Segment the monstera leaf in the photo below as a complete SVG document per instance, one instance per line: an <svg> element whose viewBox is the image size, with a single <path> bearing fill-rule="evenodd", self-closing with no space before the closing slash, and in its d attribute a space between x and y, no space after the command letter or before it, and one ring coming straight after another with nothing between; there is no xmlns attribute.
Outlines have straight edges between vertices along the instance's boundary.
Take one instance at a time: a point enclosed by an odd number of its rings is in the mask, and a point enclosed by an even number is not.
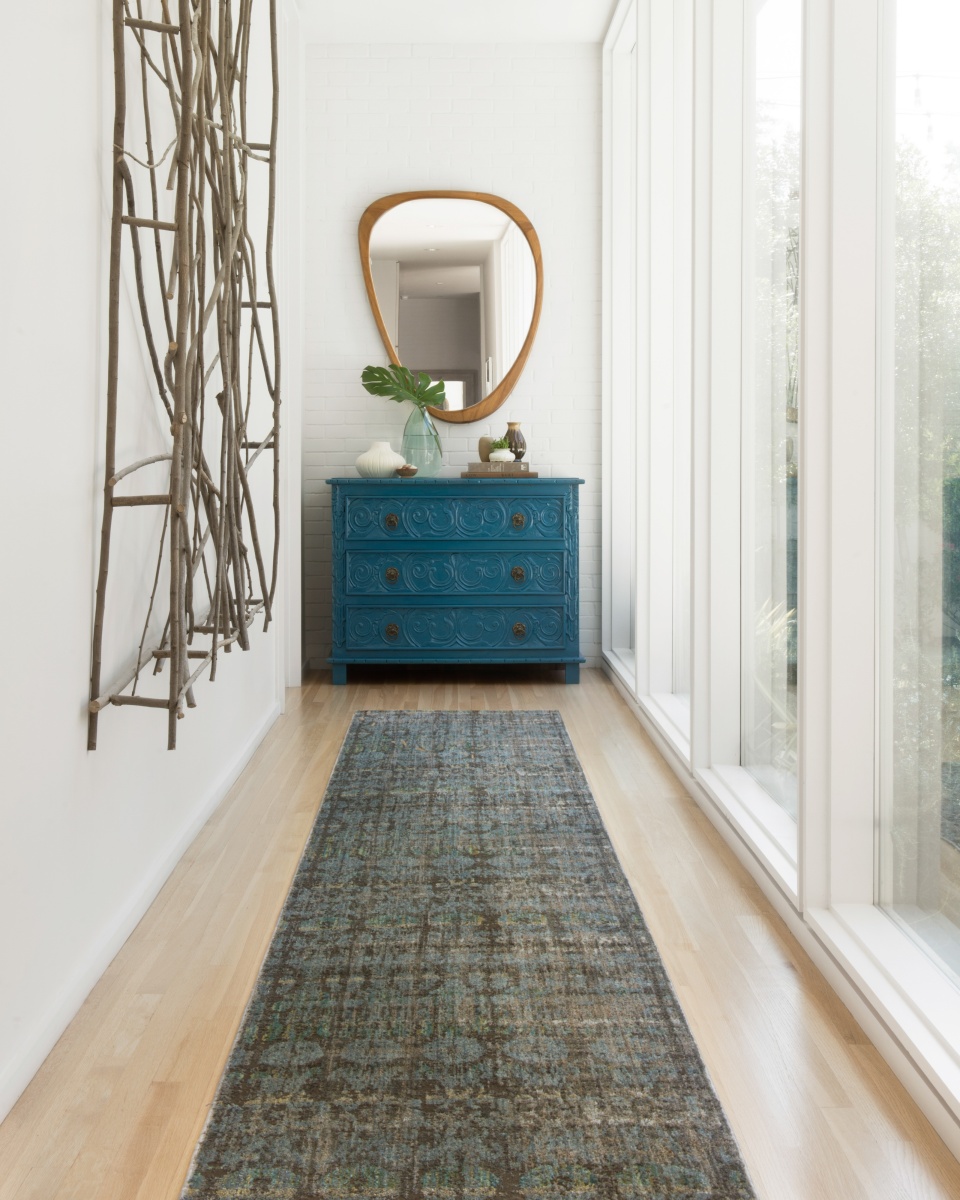
<svg viewBox="0 0 960 1200"><path fill-rule="evenodd" d="M408 400L421 409L431 406L443 406L445 399L444 381L434 382L425 372L415 375L405 367L396 364L385 367L368 366L362 371L361 380L364 387L371 394L386 397L400 403Z"/></svg>

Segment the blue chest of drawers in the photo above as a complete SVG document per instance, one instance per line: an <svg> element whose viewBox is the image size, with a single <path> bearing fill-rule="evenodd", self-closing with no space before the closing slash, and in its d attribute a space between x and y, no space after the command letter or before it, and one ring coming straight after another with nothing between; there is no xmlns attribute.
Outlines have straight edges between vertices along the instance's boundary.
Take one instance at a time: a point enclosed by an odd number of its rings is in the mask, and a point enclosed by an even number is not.
<svg viewBox="0 0 960 1200"><path fill-rule="evenodd" d="M579 680L578 525L579 479L499 480L434 479L419 481L332 478L333 547L332 554L333 622L332 656L334 683L344 684L350 663L551 663L564 666L568 684Z"/></svg>

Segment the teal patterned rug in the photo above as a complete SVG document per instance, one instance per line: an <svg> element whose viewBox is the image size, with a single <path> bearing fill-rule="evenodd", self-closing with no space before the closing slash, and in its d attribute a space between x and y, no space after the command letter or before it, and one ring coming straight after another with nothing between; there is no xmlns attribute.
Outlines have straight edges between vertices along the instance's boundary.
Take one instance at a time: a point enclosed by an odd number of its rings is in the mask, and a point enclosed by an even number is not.
<svg viewBox="0 0 960 1200"><path fill-rule="evenodd" d="M652 940L613 851L558 712L360 712L351 725L225 1073L185 1191L190 1200L413 1200L652 1200L745 1200L753 1195L743 1164Z"/></svg>

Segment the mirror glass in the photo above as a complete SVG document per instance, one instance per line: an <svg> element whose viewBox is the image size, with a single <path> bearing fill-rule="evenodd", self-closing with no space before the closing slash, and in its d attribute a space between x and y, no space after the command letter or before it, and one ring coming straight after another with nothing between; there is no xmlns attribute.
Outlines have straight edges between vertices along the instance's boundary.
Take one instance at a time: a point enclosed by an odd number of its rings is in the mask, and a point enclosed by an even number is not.
<svg viewBox="0 0 960 1200"><path fill-rule="evenodd" d="M410 199L389 196L370 209L367 280L382 336L393 359L414 372L424 372L445 383L445 411L431 410L448 420L477 420L500 405L519 374L534 336L542 287L537 238L522 213L505 203L438 194ZM364 226L361 222L361 247L364 241Z"/></svg>

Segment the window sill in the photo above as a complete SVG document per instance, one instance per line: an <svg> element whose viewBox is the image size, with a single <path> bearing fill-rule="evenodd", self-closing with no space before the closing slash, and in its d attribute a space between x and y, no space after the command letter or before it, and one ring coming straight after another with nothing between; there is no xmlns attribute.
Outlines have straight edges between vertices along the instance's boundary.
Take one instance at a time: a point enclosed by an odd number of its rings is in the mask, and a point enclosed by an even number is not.
<svg viewBox="0 0 960 1200"><path fill-rule="evenodd" d="M806 923L860 993L900 1051L926 1079L945 1110L939 1121L922 1094L901 1074L901 1078L947 1142L955 1147L960 1136L960 991L903 929L877 906L861 904L838 904L829 909L808 909L803 916Z"/></svg>
<svg viewBox="0 0 960 1200"><path fill-rule="evenodd" d="M635 653L629 649L609 649L603 651L603 660L615 674L620 683L626 688L631 696L635 696L636 684L636 672Z"/></svg>
<svg viewBox="0 0 960 1200"><path fill-rule="evenodd" d="M797 860L797 825L770 797L744 768L737 766L719 766L695 771L694 777L744 841L794 906L799 907Z"/></svg>
<svg viewBox="0 0 960 1200"><path fill-rule="evenodd" d="M675 750L688 766L691 760L690 747L690 706L674 694L668 693L659 693L641 698L640 703L659 727L664 737L668 739Z"/></svg>

